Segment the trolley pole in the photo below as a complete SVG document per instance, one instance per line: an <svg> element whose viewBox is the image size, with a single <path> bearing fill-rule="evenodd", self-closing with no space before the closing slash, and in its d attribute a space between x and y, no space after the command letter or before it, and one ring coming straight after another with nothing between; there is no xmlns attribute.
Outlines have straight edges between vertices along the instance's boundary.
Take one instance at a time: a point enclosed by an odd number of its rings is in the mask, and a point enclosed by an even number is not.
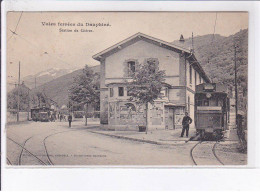
<svg viewBox="0 0 260 194"><path fill-rule="evenodd" d="M17 106L17 123L19 121L19 117L20 105L20 62L19 60L19 65L18 80L18 91Z"/></svg>
<svg viewBox="0 0 260 194"><path fill-rule="evenodd" d="M234 49L235 49L234 52L235 50L234 55L234 60L235 68L234 66L235 70L235 108L236 122L236 129L238 125L237 119L238 113L238 99L237 84L237 70L236 55L236 50L237 46L235 44Z"/></svg>

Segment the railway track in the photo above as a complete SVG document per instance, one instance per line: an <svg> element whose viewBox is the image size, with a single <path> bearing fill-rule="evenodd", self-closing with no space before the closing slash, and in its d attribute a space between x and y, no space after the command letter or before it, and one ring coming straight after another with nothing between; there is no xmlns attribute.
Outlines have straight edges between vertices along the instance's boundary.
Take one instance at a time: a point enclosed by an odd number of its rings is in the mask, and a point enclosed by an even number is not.
<svg viewBox="0 0 260 194"><path fill-rule="evenodd" d="M34 154L29 151L29 150L24 147L25 144L21 145L21 144L8 137L6 138L11 141L15 144L21 147L22 149L20 154L19 155L19 161L21 161L21 159L23 151L25 151L40 162L42 165L47 165L46 163L39 158ZM25 143L30 139L32 138L31 136L30 138L29 137ZM19 164L20 166L20 163Z"/></svg>
<svg viewBox="0 0 260 194"><path fill-rule="evenodd" d="M191 148L190 153L191 160L193 161L194 165L210 165L209 162L209 160L212 164L213 165L225 165L220 159L217 155L215 150L218 143L219 142L215 142L213 146L211 144L212 148L210 149L208 149L209 145L208 144L209 142L206 142L207 144L205 144L204 141L201 141L197 143ZM196 153L195 150L196 152L199 148L199 147L201 152ZM209 158L205 157L206 154L209 154ZM207 162L203 163L203 160ZM202 152L204 153L201 153Z"/></svg>
<svg viewBox="0 0 260 194"><path fill-rule="evenodd" d="M22 156L23 154L24 148L28 140L29 140L34 136L32 136L30 137L24 141L23 146L22 144L22 149L19 155L18 161L18 165L21 165Z"/></svg>
<svg viewBox="0 0 260 194"><path fill-rule="evenodd" d="M6 157L7 161L8 166L9 165L12 165L12 162L8 159L10 158Z"/></svg>
<svg viewBox="0 0 260 194"><path fill-rule="evenodd" d="M43 165L54 165L54 164L51 159L47 149L46 142L47 139L52 136L62 133L73 131L78 131L76 130L65 130L67 131L62 131L50 134L51 135L46 136L43 140L44 150L46 154L47 159L47 163L45 162L30 151L29 150L25 148L27 142L35 136L40 134L38 134L31 136L28 138L21 144L9 137L6 138L9 140L20 147L21 147L21 149L20 153L18 157L18 165L22 165L22 159L24 151L25 151L40 162ZM6 158L9 165L15 165L8 159L10 158ZM39 133L42 134L44 133Z"/></svg>
<svg viewBox="0 0 260 194"><path fill-rule="evenodd" d="M47 149L46 142L46 140L50 137L58 134L63 133L74 131L79 131L77 129L75 130L71 130L63 131L51 134L45 137L43 141L45 151L48 161L48 162L50 165L54 165L54 164L51 159Z"/></svg>

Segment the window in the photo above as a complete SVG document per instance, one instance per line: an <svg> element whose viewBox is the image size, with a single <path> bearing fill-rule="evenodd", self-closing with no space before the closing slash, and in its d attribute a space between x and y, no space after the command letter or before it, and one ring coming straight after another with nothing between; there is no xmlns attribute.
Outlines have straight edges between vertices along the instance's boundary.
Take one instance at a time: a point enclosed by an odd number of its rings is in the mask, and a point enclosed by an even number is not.
<svg viewBox="0 0 260 194"><path fill-rule="evenodd" d="M157 58L148 58L150 59L146 59L145 62L146 63L149 65L149 69L150 73L154 73L158 70L159 66L159 62Z"/></svg>
<svg viewBox="0 0 260 194"><path fill-rule="evenodd" d="M189 68L190 82L191 85L192 83L192 66L190 64Z"/></svg>
<svg viewBox="0 0 260 194"><path fill-rule="evenodd" d="M202 100L200 99L199 98L196 102L197 106L202 106Z"/></svg>
<svg viewBox="0 0 260 194"><path fill-rule="evenodd" d="M203 105L205 106L209 106L209 100L207 98L205 101L204 99Z"/></svg>
<svg viewBox="0 0 260 194"><path fill-rule="evenodd" d="M124 87L118 87L118 95L120 96L124 96Z"/></svg>
<svg viewBox="0 0 260 194"><path fill-rule="evenodd" d="M134 61L130 61L126 64L128 64L128 76L130 76L134 75L134 74L136 70L136 62Z"/></svg>
<svg viewBox="0 0 260 194"><path fill-rule="evenodd" d="M114 92L113 88L110 88L110 97L113 97L114 96Z"/></svg>
<svg viewBox="0 0 260 194"><path fill-rule="evenodd" d="M199 78L200 83L202 83L202 80L200 75Z"/></svg>

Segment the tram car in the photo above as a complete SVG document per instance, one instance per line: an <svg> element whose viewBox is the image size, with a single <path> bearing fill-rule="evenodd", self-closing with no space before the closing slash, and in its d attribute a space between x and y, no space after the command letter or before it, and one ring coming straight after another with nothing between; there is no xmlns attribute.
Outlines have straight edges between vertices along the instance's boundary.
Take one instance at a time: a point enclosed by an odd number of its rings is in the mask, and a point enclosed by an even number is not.
<svg viewBox="0 0 260 194"><path fill-rule="evenodd" d="M50 116L52 109L45 107L40 107L35 108L32 108L31 111L31 118L32 120L38 122L36 121L46 122L50 121Z"/></svg>
<svg viewBox="0 0 260 194"><path fill-rule="evenodd" d="M46 122L50 121L50 117L49 112L45 112L41 111L43 112L39 112L39 120L42 122Z"/></svg>
<svg viewBox="0 0 260 194"><path fill-rule="evenodd" d="M32 120L37 122L38 120L39 122L39 115L40 109L38 108L32 108L31 111L31 118Z"/></svg>
<svg viewBox="0 0 260 194"><path fill-rule="evenodd" d="M196 86L195 97L195 124L198 136L200 134L201 139L214 140L221 140L224 136L224 132L228 129L229 113L229 104L228 91L227 87L223 84L215 83L204 83Z"/></svg>

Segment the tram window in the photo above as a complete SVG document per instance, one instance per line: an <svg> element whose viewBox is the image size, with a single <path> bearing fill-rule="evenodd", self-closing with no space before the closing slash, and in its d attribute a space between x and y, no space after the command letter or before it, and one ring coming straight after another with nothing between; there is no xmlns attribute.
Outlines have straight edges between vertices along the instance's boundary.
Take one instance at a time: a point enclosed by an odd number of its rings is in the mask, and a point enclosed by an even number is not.
<svg viewBox="0 0 260 194"><path fill-rule="evenodd" d="M202 100L197 100L197 106L202 106Z"/></svg>
<svg viewBox="0 0 260 194"><path fill-rule="evenodd" d="M204 100L203 105L205 106L209 106L209 100Z"/></svg>

